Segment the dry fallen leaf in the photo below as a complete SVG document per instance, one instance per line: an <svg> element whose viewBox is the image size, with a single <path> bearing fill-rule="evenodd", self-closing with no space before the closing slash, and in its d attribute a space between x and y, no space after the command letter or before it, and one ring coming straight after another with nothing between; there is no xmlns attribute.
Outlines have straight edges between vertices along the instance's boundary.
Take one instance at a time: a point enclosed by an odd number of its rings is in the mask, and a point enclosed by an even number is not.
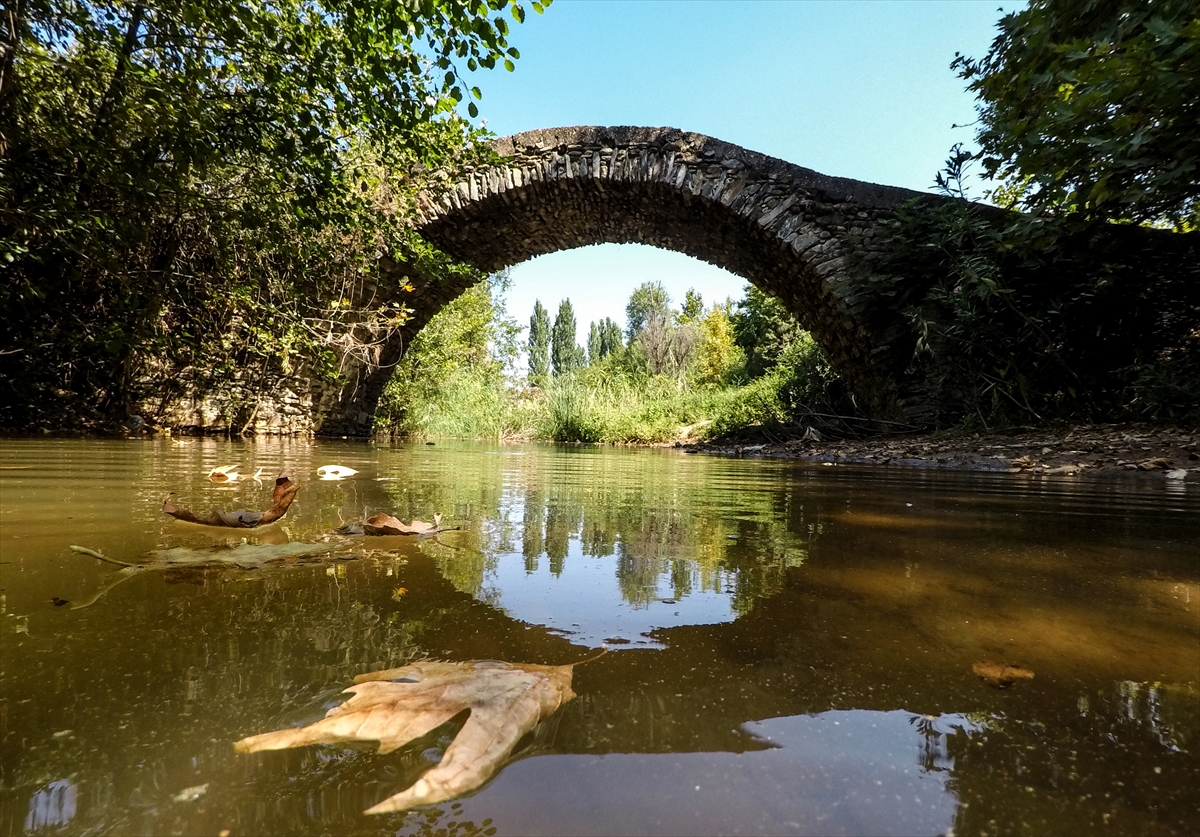
<svg viewBox="0 0 1200 837"><path fill-rule="evenodd" d="M248 753L324 743L379 741L378 753L389 753L426 734L468 709L468 720L436 766L423 775L414 785L368 809L367 814L401 811L419 805L436 803L474 790L490 779L506 760L522 737L574 696L571 686L573 665L549 666L491 661L459 662L427 661L359 676L347 691L354 695L345 703L330 710L323 720L302 728L281 730L245 738L235 743L237 752Z"/></svg>
<svg viewBox="0 0 1200 837"><path fill-rule="evenodd" d="M1173 464L1169 459L1159 457L1150 459L1137 463L1137 469L1145 471L1154 470L1167 470L1171 468Z"/></svg>
<svg viewBox="0 0 1200 837"><path fill-rule="evenodd" d="M434 513L434 523L428 523L414 518L410 524L405 524L392 516L380 513L364 521L364 532L369 535L425 534L439 531L442 517L441 513Z"/></svg>
<svg viewBox="0 0 1200 837"><path fill-rule="evenodd" d="M285 470L278 477L275 484L272 507L264 512L241 510L226 512L220 509L214 510L202 518L186 509L179 508L164 500L162 508L163 512L180 520L210 526L233 528L253 528L266 525L283 517L292 503L300 486L290 480L290 472Z"/></svg>
<svg viewBox="0 0 1200 837"><path fill-rule="evenodd" d="M1031 679L1035 676L1033 672L1020 666L1016 666L985 660L973 664L972 669L974 673L988 684L1000 689L1008 688L1014 682L1019 679Z"/></svg>
<svg viewBox="0 0 1200 837"><path fill-rule="evenodd" d="M428 523L414 518L411 523L406 524L394 517L385 513L380 513L369 518L363 522L356 522L347 524L338 530L341 534L354 535L384 536L405 535L433 535L445 530L441 528L442 513L435 513L433 523Z"/></svg>

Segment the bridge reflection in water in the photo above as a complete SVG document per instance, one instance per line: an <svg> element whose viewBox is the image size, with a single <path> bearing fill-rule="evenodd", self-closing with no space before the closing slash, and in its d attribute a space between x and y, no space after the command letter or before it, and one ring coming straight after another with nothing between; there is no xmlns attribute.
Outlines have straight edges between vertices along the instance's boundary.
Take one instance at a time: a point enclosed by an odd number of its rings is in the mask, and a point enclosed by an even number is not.
<svg viewBox="0 0 1200 837"><path fill-rule="evenodd" d="M4 766L0 827L5 832L362 833L499 831L505 833L1056 833L1090 831L1184 833L1200 824L1194 800L1200 720L1196 497L993 476L895 474L689 458L670 453L439 445L436 449L334 449L363 478L343 483L307 483L286 535L312 541L340 520L385 507L401 516L442 508L465 527L436 541L390 540L354 545L336 561L253 572L218 570L142 574L78 612L46 604L53 593L79 600L113 569L73 563L68 577L37 524L46 497L113 477L86 475L97 451L81 448L59 463L45 448L10 451L5 463L40 458L45 473L6 483L5 504L37 547L5 534ZM584 659L606 638L613 652L575 669L574 699L523 743L516 761L472 797L396 817L364 818L360 811L414 781L452 740L454 723L389 756L338 746L239 757L230 744L240 737L318 718L357 673L401 664L414 656L562 664ZM204 449L163 449L128 462L125 487L97 493L92 509L77 505L89 543L118 559L136 558L143 545L199 544L196 533L155 519L110 522L183 473L203 473ZM1024 664L1036 677L998 691L973 676L972 663L988 658ZM302 474L336 454L324 448L285 451Z"/></svg>

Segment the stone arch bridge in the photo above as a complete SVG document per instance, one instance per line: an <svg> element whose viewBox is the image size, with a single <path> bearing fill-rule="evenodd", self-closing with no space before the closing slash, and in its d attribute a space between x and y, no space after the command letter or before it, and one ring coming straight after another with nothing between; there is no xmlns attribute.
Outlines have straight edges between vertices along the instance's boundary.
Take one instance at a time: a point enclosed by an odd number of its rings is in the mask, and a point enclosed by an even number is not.
<svg viewBox="0 0 1200 837"><path fill-rule="evenodd" d="M929 414L928 386L904 372L912 357L914 338L899 310L925 296L934 277L909 276L884 299L863 282L870 256L882 246L883 224L910 199L947 200L925 193L828 176L706 136L668 128L620 127L571 127L531 131L494 141L495 163L470 170L439 193L424 195L418 227L421 236L455 260L492 272L542 254L605 242L644 244L677 251L729 270L780 300L815 338L862 407L874 418L924 424ZM369 436L375 406L405 345L444 304L467 289L424 280L409 266L385 261L379 289L401 283L386 280L388 272L402 274L416 289L403 300L416 310L413 319L380 354L378 366L360 368L346 388L326 396L315 417L321 435Z"/></svg>

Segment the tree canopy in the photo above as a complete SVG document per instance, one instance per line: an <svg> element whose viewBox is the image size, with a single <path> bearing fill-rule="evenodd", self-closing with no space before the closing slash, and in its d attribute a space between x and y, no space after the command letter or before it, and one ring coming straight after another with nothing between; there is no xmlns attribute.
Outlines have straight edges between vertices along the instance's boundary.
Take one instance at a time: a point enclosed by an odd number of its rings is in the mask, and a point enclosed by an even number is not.
<svg viewBox="0 0 1200 837"><path fill-rule="evenodd" d="M623 340L622 331L619 325L609 317L606 317L598 323L592 322L590 326L587 350L589 363L594 363L620 350L623 346Z"/></svg>
<svg viewBox="0 0 1200 837"><path fill-rule="evenodd" d="M0 353L3 366L0 423L27 425L39 415L62 413L63 399L73 398L78 408L122 418L155 380L170 382L180 366L245 368L246 357L213 359L225 343L271 358L271 373L287 372L301 354L312 372L338 367L329 354L329 338L345 323L373 316L390 327L403 321L404 310L359 312L356 291L379 257L406 242L406 194L424 168L457 160L478 134L456 114L460 103L482 95L463 80L469 71L500 64L511 70L519 52L508 44L509 20L524 20L524 7L510 0L426 0L389 4L349 0L169 0L153 4L115 0L12 0L0 21L0 299L11 326Z"/></svg>
<svg viewBox="0 0 1200 837"><path fill-rule="evenodd" d="M755 286L746 285L744 298L738 302L732 321L736 344L745 354L746 373L752 378L763 375L777 365L804 331L799 323L776 298L769 296Z"/></svg>
<svg viewBox="0 0 1200 837"><path fill-rule="evenodd" d="M661 282L645 282L633 291L626 307L626 333L629 340L633 340L656 318L668 319L670 315L670 299Z"/></svg>
<svg viewBox="0 0 1200 837"><path fill-rule="evenodd" d="M702 295L693 289L688 289L685 295L679 314L679 322L682 324L697 322L704 314L704 305Z"/></svg>
<svg viewBox="0 0 1200 837"><path fill-rule="evenodd" d="M1006 15L987 54L981 60L958 55L952 65L978 96L980 157L987 175L1003 180L1016 201L1031 209L1065 209L1100 219L1166 222L1182 228L1195 227L1200 209L1200 8L1194 0L1032 0L1024 10Z"/></svg>

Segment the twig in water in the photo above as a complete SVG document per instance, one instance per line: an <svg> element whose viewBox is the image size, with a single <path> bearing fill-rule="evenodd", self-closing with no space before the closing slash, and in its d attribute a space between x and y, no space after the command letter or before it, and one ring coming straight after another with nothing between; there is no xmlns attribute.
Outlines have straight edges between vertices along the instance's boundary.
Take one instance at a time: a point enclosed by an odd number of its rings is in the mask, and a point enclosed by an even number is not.
<svg viewBox="0 0 1200 837"><path fill-rule="evenodd" d="M124 567L140 568L140 565L125 562L110 558L95 550L86 547L75 545L70 545L69 548L75 552L93 557L101 561Z"/></svg>

